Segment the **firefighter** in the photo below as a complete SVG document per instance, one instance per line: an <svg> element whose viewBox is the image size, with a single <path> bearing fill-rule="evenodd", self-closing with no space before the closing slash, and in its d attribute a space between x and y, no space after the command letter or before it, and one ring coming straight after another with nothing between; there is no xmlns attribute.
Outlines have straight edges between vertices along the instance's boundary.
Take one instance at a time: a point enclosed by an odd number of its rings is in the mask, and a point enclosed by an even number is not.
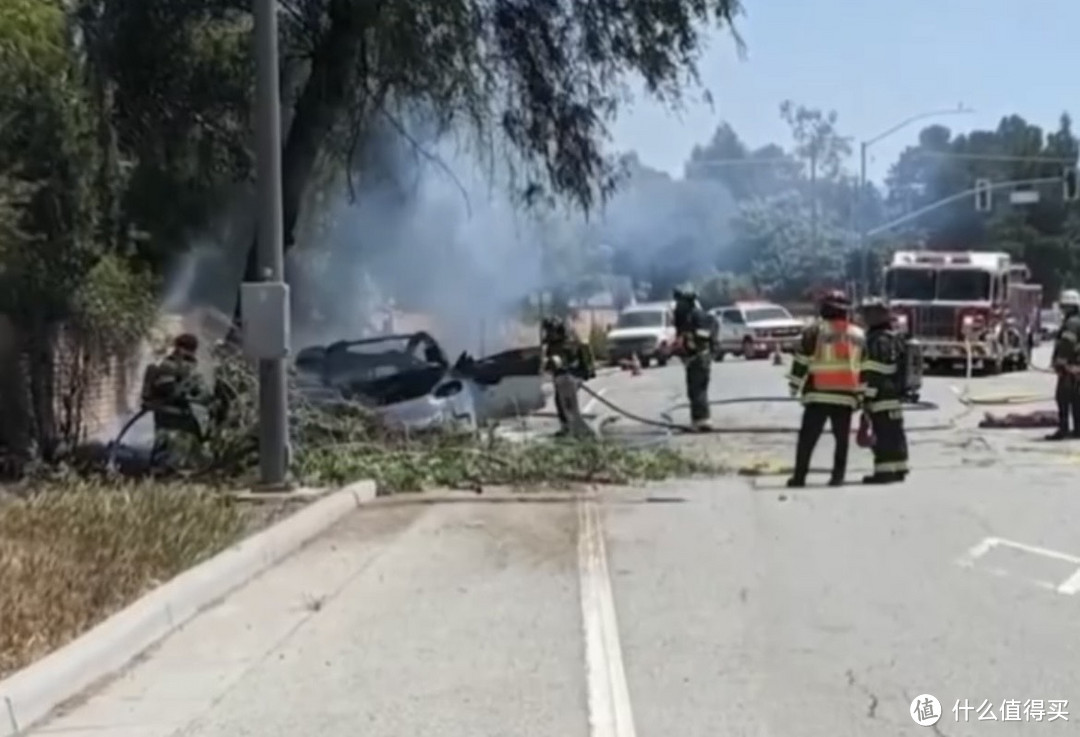
<svg viewBox="0 0 1080 737"><path fill-rule="evenodd" d="M152 412L154 421L154 439L151 455L152 467L174 470L192 460L200 453L207 422L206 414L212 399L211 393L199 373L197 358L199 342L195 335L187 333L175 337L170 354L159 363L148 367L144 375L141 390L142 409Z"/></svg>
<svg viewBox="0 0 1080 737"><path fill-rule="evenodd" d="M804 331L794 355L788 379L792 397L799 397L805 408L798 436L794 473L787 483L788 487L800 488L805 486L813 451L828 421L836 442L829 486L840 486L844 484L853 413L861 403L860 368L865 337L863 331L850 320L851 303L842 291L829 291L821 300L818 319Z"/></svg>
<svg viewBox="0 0 1080 737"><path fill-rule="evenodd" d="M907 392L906 381L907 362L905 340L892 330L892 318L887 308L882 302L866 302L862 310L863 321L867 329L865 353L861 365L860 383L863 395L863 411L868 415L873 431L874 472L862 479L864 484L883 484L899 482L906 479L908 454L903 418L902 400Z"/></svg>
<svg viewBox="0 0 1080 737"><path fill-rule="evenodd" d="M1053 441L1062 440L1068 437L1080 438L1080 344L1080 294L1075 290L1067 290L1061 293L1059 304L1063 317L1062 324L1056 335L1052 360L1052 365L1057 375L1055 394L1058 413L1058 430L1045 438ZM1070 433L1070 414L1072 419L1072 432Z"/></svg>
<svg viewBox="0 0 1080 737"><path fill-rule="evenodd" d="M685 364L686 388L692 425L695 430L705 432L711 430L708 392L715 335L714 319L698 304L696 292L691 288L675 289L673 295L675 303L674 320L676 332L676 349Z"/></svg>
<svg viewBox="0 0 1080 737"><path fill-rule="evenodd" d="M541 324L541 343L543 367L552 377L556 410L560 427L557 436L575 435L580 436L591 436L591 432L581 416L577 398L579 382L595 378L595 365L590 347L569 330L564 321L556 317L544 318Z"/></svg>

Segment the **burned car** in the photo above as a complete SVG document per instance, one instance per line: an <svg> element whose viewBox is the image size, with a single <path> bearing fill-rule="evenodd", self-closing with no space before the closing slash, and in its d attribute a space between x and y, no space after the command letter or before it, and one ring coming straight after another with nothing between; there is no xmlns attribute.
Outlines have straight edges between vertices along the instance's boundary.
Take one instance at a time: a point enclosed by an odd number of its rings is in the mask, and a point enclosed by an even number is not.
<svg viewBox="0 0 1080 737"><path fill-rule="evenodd" d="M370 406L392 424L416 430L448 426L475 428L495 420L524 415L542 409L545 403L541 380L540 347L511 350L478 359L463 352L452 365L442 348L429 333L421 332L395 334L307 348L298 353L295 364L304 392L314 401L335 401L343 398Z"/></svg>

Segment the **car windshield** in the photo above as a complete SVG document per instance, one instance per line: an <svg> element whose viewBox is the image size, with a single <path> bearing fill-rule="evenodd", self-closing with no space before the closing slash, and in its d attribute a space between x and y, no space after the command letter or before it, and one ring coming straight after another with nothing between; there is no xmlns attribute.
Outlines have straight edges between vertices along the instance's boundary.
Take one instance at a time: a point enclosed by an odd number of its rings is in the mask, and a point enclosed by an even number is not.
<svg viewBox="0 0 1080 737"><path fill-rule="evenodd" d="M745 312L745 318L747 323L781 320L791 320L791 314L785 309L778 306L772 306L768 307L748 309Z"/></svg>
<svg viewBox="0 0 1080 737"><path fill-rule="evenodd" d="M935 272L930 269L911 269L897 268L888 270L886 277L886 294L890 299L909 300L920 300L929 301L934 299L935 293Z"/></svg>
<svg viewBox="0 0 1080 737"><path fill-rule="evenodd" d="M663 326L663 312L658 310L651 311L647 310L634 310L636 311L624 312L619 315L616 328L625 328L658 327Z"/></svg>
<svg viewBox="0 0 1080 737"><path fill-rule="evenodd" d="M936 299L950 301L983 301L990 299L991 277L987 271L968 269L943 269L938 272L937 278Z"/></svg>

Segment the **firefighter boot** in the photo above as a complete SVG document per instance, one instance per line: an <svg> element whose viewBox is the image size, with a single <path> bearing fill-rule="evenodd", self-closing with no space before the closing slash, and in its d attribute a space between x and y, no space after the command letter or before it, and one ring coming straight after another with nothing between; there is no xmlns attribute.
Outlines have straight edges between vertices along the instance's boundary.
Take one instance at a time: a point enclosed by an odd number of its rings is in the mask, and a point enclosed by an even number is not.
<svg viewBox="0 0 1080 737"><path fill-rule="evenodd" d="M806 485L806 479L794 476L787 480L786 484L787 488L804 488Z"/></svg>
<svg viewBox="0 0 1080 737"><path fill-rule="evenodd" d="M903 480L903 476L899 473L892 472L890 473L876 473L862 477L862 483L868 485L880 485L884 484L897 483Z"/></svg>
<svg viewBox="0 0 1080 737"><path fill-rule="evenodd" d="M709 419L700 419L698 420L694 420L692 424L693 429L697 432L704 433L712 432L713 429Z"/></svg>

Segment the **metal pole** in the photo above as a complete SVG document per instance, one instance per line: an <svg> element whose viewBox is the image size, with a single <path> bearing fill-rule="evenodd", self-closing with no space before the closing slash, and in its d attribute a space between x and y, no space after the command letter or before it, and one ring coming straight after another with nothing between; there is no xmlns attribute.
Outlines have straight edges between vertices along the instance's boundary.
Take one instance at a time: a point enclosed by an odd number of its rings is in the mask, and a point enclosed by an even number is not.
<svg viewBox="0 0 1080 737"><path fill-rule="evenodd" d="M818 208L817 185L817 151L815 150L811 153L810 170L811 214L811 245L814 253L817 251L818 243Z"/></svg>
<svg viewBox="0 0 1080 737"><path fill-rule="evenodd" d="M862 292L862 298L869 297L869 255L867 249L867 233L866 200L867 156L868 143L863 141L860 145L860 163L859 190L856 203L859 228L860 280L860 288Z"/></svg>
<svg viewBox="0 0 1080 737"><path fill-rule="evenodd" d="M944 198L893 220L883 225L868 231L869 236L877 235L888 231L897 226L914 220L928 213L950 204L975 195L979 188L972 188ZM992 183L987 188L991 191L1009 187L1024 186L1032 186L1060 182L1062 177L1046 177L1042 178L1019 180L1014 180Z"/></svg>
<svg viewBox="0 0 1080 737"><path fill-rule="evenodd" d="M284 282L284 245L282 191L282 142L280 112L278 34L275 0L254 0L254 38L256 58L255 117L254 123L257 147L256 170L258 209L257 251L260 277L263 281ZM289 461L288 417L286 372L285 359L259 360L259 437L260 479L264 487L278 487L286 483Z"/></svg>

